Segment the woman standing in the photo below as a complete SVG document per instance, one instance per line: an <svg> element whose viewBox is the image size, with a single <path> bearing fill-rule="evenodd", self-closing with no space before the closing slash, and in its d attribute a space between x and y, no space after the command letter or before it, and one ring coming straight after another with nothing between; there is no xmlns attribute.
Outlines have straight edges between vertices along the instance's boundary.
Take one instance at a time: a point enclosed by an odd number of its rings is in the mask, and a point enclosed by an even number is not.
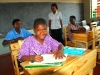
<svg viewBox="0 0 100 75"><path fill-rule="evenodd" d="M62 32L62 27L63 29L62 20L62 16L61 12L57 11L58 9L57 5L54 3L51 5L51 11L53 12L49 13L49 32L52 37L53 38L62 43L63 45Z"/></svg>

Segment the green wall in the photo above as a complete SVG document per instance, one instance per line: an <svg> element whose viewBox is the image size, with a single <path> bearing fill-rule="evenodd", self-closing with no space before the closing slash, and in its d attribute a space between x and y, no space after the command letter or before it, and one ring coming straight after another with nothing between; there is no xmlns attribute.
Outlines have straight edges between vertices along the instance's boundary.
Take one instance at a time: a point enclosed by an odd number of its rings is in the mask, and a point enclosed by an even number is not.
<svg viewBox="0 0 100 75"><path fill-rule="evenodd" d="M4 38L0 38L0 55L3 54L10 52L9 46L5 46L5 48L2 44L2 42Z"/></svg>

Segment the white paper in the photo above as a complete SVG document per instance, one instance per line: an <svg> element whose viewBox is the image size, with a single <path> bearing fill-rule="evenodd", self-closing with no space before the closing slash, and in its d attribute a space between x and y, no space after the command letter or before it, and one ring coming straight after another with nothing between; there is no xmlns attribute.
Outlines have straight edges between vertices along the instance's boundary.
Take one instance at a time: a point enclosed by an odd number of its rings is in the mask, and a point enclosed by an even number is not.
<svg viewBox="0 0 100 75"><path fill-rule="evenodd" d="M66 53L65 55L66 57L65 57L61 59L54 59L56 58L52 55L54 54L44 54L40 56L43 56L43 61L41 62L37 62L31 63L31 62L28 64L37 64L50 63L63 62L66 60L67 56L67 55Z"/></svg>

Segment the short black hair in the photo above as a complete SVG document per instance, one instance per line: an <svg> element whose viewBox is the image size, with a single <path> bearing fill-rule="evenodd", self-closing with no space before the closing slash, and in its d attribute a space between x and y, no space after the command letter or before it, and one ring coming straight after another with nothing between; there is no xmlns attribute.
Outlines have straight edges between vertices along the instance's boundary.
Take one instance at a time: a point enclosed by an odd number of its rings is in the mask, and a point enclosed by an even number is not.
<svg viewBox="0 0 100 75"><path fill-rule="evenodd" d="M58 7L56 3L52 3L54 4L50 5L56 7L57 11L58 9Z"/></svg>
<svg viewBox="0 0 100 75"><path fill-rule="evenodd" d="M13 25L17 22L21 20L19 19L15 19L12 21L12 25Z"/></svg>
<svg viewBox="0 0 100 75"><path fill-rule="evenodd" d="M76 21L76 17L73 15L71 16L70 17L70 18L74 18Z"/></svg>
<svg viewBox="0 0 100 75"><path fill-rule="evenodd" d="M42 18L39 18L35 19L33 26L33 28L36 28L36 26L39 26L37 25L42 24L47 25L45 20Z"/></svg>

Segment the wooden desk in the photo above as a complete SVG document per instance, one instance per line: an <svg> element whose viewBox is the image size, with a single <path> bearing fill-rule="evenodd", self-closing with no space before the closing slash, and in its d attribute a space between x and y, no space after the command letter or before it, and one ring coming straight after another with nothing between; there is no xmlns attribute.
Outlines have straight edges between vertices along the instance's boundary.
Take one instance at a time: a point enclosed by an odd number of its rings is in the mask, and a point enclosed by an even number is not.
<svg viewBox="0 0 100 75"><path fill-rule="evenodd" d="M28 62L28 61L21 63L21 65L24 69L25 73L25 75L88 75L86 74L91 75L93 75L93 69L96 65L96 60L97 50L96 49L92 50L88 50L84 53L85 54L79 57L72 56L68 56L66 61L63 63L63 66L57 67L43 68L37 68L33 69L33 68L28 69L24 68L25 65L29 65Z"/></svg>
<svg viewBox="0 0 100 75"><path fill-rule="evenodd" d="M73 33L75 46L77 46L76 43L77 42L82 42L86 44L86 48L87 50L89 46L89 42L92 42L92 46L93 44L92 49L94 49L94 43L93 32L91 31L84 33Z"/></svg>

